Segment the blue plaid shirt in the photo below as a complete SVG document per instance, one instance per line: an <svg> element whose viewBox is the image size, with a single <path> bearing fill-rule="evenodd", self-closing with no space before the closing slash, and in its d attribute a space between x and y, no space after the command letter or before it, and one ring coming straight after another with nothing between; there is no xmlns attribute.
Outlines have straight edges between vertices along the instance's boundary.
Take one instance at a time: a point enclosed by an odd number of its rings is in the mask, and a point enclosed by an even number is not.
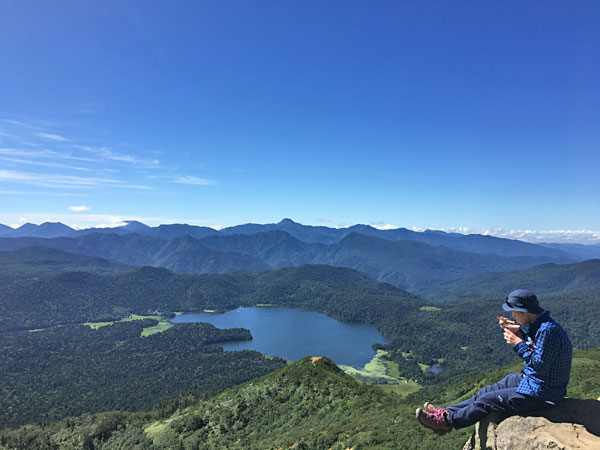
<svg viewBox="0 0 600 450"><path fill-rule="evenodd" d="M538 315L534 323L530 324L528 331L522 333L526 336L526 341L519 342L513 349L524 361L525 368L523 372L525 376L517 388L518 393L529 395L544 401L558 403L566 396L566 389L570 376L572 356L572 345L565 331L550 315L548 311L544 311Z"/></svg>

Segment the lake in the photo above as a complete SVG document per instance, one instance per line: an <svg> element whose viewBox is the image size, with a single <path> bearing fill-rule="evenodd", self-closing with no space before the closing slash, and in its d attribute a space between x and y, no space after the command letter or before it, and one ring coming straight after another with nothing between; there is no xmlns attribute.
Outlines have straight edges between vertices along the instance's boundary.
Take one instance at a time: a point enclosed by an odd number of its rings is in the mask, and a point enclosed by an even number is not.
<svg viewBox="0 0 600 450"><path fill-rule="evenodd" d="M245 328L251 331L253 341L239 341L222 344L224 350L255 350L268 355L281 357L287 360L296 361L305 356L312 355L327 356L339 365L345 365L361 368L376 355L370 346L375 343L388 343L375 327L358 324L343 323L323 314L311 311L289 308L261 307L237 308L222 314L210 313L196 313L176 316L171 322L176 323L203 322L211 323L218 328Z"/></svg>

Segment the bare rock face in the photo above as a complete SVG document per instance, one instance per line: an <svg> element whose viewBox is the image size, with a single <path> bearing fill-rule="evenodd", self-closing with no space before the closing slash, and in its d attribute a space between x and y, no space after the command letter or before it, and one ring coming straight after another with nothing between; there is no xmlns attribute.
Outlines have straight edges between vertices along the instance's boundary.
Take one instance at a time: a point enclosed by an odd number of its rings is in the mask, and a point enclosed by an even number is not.
<svg viewBox="0 0 600 450"><path fill-rule="evenodd" d="M482 450L486 449L501 450L517 449L524 450L553 449L559 450L584 449L596 450L600 449L600 401L591 399L582 400L576 399L565 399L561 404L549 410L525 417L521 416L511 416L492 414L477 424L475 432L462 450Z"/></svg>

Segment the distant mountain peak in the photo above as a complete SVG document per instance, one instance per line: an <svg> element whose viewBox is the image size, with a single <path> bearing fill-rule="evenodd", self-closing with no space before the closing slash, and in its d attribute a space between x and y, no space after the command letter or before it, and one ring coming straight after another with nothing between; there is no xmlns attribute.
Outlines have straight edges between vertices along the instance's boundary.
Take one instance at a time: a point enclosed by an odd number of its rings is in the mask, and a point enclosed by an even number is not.
<svg viewBox="0 0 600 450"><path fill-rule="evenodd" d="M17 230L23 231L37 229L38 227L38 225L31 223L28 222L18 227Z"/></svg>
<svg viewBox="0 0 600 450"><path fill-rule="evenodd" d="M295 222L291 219L289 218L285 218L281 220L277 225L297 225L299 224Z"/></svg>
<svg viewBox="0 0 600 450"><path fill-rule="evenodd" d="M145 230L150 228L149 226L145 224L138 221L133 220L129 220L127 221L123 221L127 224L126 225L120 228L133 231L138 230Z"/></svg>
<svg viewBox="0 0 600 450"><path fill-rule="evenodd" d="M39 228L56 229L68 230L75 231L70 227L60 222L45 222L40 225L39 224Z"/></svg>
<svg viewBox="0 0 600 450"><path fill-rule="evenodd" d="M33 236L50 238L55 237L68 235L76 231L75 230L59 222L45 222L40 225L29 223L25 223L15 230L12 231L10 235L13 237L24 237Z"/></svg>

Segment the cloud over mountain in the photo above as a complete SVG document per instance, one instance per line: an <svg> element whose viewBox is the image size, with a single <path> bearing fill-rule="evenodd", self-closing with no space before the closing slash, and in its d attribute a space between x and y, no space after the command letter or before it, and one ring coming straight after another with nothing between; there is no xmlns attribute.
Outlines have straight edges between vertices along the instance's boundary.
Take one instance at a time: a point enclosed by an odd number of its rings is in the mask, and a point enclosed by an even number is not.
<svg viewBox="0 0 600 450"><path fill-rule="evenodd" d="M69 210L76 212L88 211L92 209L90 207L85 205L80 205L82 206L71 206L70 205Z"/></svg>

